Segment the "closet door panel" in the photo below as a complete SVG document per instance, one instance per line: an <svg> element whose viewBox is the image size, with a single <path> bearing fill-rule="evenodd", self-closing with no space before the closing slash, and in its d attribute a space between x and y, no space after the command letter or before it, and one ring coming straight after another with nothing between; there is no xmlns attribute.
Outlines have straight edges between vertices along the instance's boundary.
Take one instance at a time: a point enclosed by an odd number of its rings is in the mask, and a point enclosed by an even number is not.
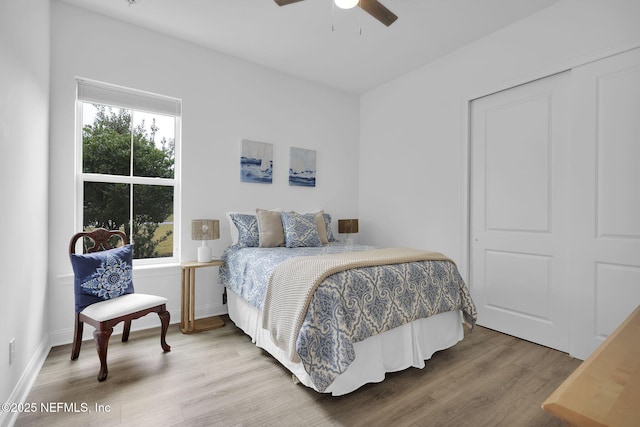
<svg viewBox="0 0 640 427"><path fill-rule="evenodd" d="M640 114L640 68L632 66L630 68L603 75L595 80L597 87L597 134L595 139L597 160L596 176L597 180L597 224L599 237L640 238L640 171Z"/></svg>
<svg viewBox="0 0 640 427"><path fill-rule="evenodd" d="M571 151L572 165L571 183L573 216L571 262L571 295L576 306L580 308L572 318L570 352L577 357L585 359L640 303L640 48L576 68L573 72L573 134Z"/></svg>
<svg viewBox="0 0 640 427"><path fill-rule="evenodd" d="M564 351L568 350L568 312L565 304L567 287L566 266L567 226L566 222L568 170L570 73L562 73L474 100L471 104L471 242L470 285L478 310L478 324Z"/></svg>

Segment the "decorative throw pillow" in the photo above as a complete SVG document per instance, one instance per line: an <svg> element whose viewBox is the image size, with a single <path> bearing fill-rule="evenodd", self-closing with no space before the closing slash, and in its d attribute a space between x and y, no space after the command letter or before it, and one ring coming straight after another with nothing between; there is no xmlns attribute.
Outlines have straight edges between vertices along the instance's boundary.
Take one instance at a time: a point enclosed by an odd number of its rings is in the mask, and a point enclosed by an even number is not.
<svg viewBox="0 0 640 427"><path fill-rule="evenodd" d="M241 247L259 247L259 235L257 219L255 215L241 214L231 214L231 218L239 233L237 245Z"/></svg>
<svg viewBox="0 0 640 427"><path fill-rule="evenodd" d="M326 228L328 242L335 242L336 240L333 234L331 226L331 217L329 214L325 213L324 212L323 216Z"/></svg>
<svg viewBox="0 0 640 427"><path fill-rule="evenodd" d="M319 236L315 218L315 214L298 214L294 212L282 212L282 220L285 237L286 247L290 248L299 247L318 247L323 245Z"/></svg>
<svg viewBox="0 0 640 427"><path fill-rule="evenodd" d="M318 232L321 242L324 245L328 243L327 229L326 226L324 219L324 213L323 211L319 211L314 214Z"/></svg>
<svg viewBox="0 0 640 427"><path fill-rule="evenodd" d="M261 209L256 209L256 213L259 235L259 247L277 247L285 245L285 239L281 215L281 211L272 211Z"/></svg>
<svg viewBox="0 0 640 427"><path fill-rule="evenodd" d="M86 307L92 304L134 292L132 277L132 265L133 245L129 244L113 249L87 254L71 254L71 261L74 273L75 310L78 314Z"/></svg>
<svg viewBox="0 0 640 427"><path fill-rule="evenodd" d="M224 213L228 222L232 243L234 245L238 244L238 239L239 235L238 230L233 221L231 217L232 215L236 214L255 215L255 210L249 210L245 211L229 211ZM272 209L275 210L277 209Z"/></svg>

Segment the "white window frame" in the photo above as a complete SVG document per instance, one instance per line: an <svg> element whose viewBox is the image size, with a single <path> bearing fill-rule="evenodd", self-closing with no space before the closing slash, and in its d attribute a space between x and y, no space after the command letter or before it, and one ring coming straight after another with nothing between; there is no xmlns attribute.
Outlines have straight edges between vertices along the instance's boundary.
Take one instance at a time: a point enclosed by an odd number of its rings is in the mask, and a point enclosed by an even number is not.
<svg viewBox="0 0 640 427"><path fill-rule="evenodd" d="M138 184L160 186L173 186L173 216L174 216L172 257L166 257L139 259L134 259L134 265L145 266L175 264L179 262L180 223L181 175L181 99L174 98L143 91L82 78L76 78L76 136L75 153L76 157L75 168L76 183L75 196L75 222L76 230L83 230L83 222L84 182L120 183L133 185ZM175 117L174 158L174 178L165 178L113 175L87 173L83 173L83 143L82 139L83 119L83 103L101 104L121 108L150 113L158 113ZM133 212L133 198L128 211Z"/></svg>

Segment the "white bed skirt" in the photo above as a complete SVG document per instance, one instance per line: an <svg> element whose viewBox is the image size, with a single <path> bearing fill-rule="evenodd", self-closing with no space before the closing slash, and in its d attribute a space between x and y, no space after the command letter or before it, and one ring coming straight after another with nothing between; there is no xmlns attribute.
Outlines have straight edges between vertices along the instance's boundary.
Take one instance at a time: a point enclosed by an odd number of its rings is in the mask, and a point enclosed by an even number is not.
<svg viewBox="0 0 640 427"><path fill-rule="evenodd" d="M338 377L324 392L337 396L347 394L368 383L381 382L385 377L385 373L403 370L409 367L423 368L426 361L436 352L451 347L461 340L464 336L461 311L457 310L439 314L407 324L371 337L354 345L356 358L345 372ZM230 319L249 336L257 346L267 351L295 375L300 382L317 391L302 364L293 362L287 358L284 352L271 341L269 332L261 327L259 310L249 304L232 291L228 290L228 309Z"/></svg>

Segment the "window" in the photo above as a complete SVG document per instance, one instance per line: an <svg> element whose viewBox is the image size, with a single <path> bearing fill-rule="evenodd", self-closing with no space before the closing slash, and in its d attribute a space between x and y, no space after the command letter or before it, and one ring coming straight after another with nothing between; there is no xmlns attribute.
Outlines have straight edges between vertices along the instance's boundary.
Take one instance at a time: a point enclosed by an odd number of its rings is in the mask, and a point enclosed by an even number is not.
<svg viewBox="0 0 640 427"><path fill-rule="evenodd" d="M77 122L78 126L77 163L77 214L83 230L90 230L99 227L124 230L134 245L134 258L143 263L173 262L177 260L177 230L173 225L178 223L179 177L179 148L181 105L179 100L148 93L86 80L77 80Z"/></svg>

